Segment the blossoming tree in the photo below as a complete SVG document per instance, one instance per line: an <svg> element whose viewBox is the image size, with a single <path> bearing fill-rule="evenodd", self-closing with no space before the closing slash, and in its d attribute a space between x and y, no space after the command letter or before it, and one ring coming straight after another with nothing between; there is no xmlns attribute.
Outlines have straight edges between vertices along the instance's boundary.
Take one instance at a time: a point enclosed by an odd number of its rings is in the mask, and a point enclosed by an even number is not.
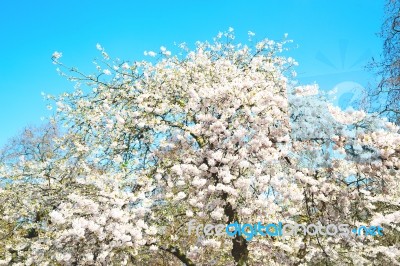
<svg viewBox="0 0 400 266"><path fill-rule="evenodd" d="M294 87L292 67L297 62L280 54L288 41L278 42L263 40L252 46L234 44L233 30L217 35L212 44L199 42L193 51L181 44L181 53L174 55L162 46L159 53L145 52L152 59L138 62L112 61L102 47L97 45L105 60L97 64L98 74L86 75L75 68L69 69L59 61L60 52L52 57L64 76L63 68L72 71L70 79L77 82L76 91L54 97L58 112L51 122L65 128L65 133L52 138L52 156L21 158L2 162L0 175L11 181L0 192L3 203L0 209L1 239L2 264L39 265L286 265L351 264L366 265L372 262L399 264L400 178L400 137L398 128L374 115L352 110L344 111L327 103L315 85ZM187 232L187 223L193 219L199 223L252 223L272 221L352 225L373 224L384 226L384 236L309 236L297 235L285 238L255 236L250 242L238 235L234 238L213 235L200 238Z"/></svg>

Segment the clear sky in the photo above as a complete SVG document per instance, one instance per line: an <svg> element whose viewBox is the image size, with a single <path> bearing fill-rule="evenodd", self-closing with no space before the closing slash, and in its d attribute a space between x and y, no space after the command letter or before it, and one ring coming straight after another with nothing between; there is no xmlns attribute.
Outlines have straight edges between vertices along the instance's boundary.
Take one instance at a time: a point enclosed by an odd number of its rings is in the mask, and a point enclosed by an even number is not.
<svg viewBox="0 0 400 266"><path fill-rule="evenodd" d="M94 73L93 59L99 55L95 44L100 43L112 57L117 57L127 60L142 60L144 50L158 50L161 45L172 47L174 42L192 44L196 41L210 40L220 31L225 31L230 27L234 27L237 38L247 40L247 30L254 31L259 39L266 37L279 40L286 33L300 46L289 53L301 64L297 69L300 82L318 82L322 89L331 89L339 84L339 88L346 89L346 84L359 84L366 87L373 75L363 69L372 56L379 56L382 46L382 40L375 34L379 31L383 16L384 0L297 0L229 1L188 0L172 1L149 1L117 0L113 1L59 0L46 1L42 0L18 0L12 1L0 0L0 146L28 124L41 124L41 118L52 114L46 108L46 103L41 96L41 92L56 94L70 89L74 86L56 74L55 67L51 62L51 55L55 50L63 53L62 62Z"/></svg>

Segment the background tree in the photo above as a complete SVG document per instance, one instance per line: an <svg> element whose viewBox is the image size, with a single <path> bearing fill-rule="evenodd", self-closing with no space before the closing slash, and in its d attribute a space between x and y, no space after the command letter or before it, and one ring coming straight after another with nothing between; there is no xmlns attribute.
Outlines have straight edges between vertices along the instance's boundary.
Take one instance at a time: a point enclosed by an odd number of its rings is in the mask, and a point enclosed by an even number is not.
<svg viewBox="0 0 400 266"><path fill-rule="evenodd" d="M29 246L31 239L37 237L39 228L37 225L42 223L42 222L49 207L44 204L33 206L29 206L40 194L34 193L38 188L34 183L41 182L50 184L53 173L50 164L45 167L36 168L37 165L43 164L47 164L48 160L56 158L56 146L53 139L60 135L56 126L50 123L40 127L26 127L19 136L13 138L4 146L0 152L0 162L3 167L14 165L14 175L2 176L0 174L1 188L5 189L2 198L0 209L1 216L0 221L0 252L4 254L8 250L14 263L23 258L18 256L18 249L26 250ZM43 176L47 179L37 180L38 174L34 169L39 169L46 172ZM24 164L27 162L34 163L35 167L29 164ZM18 248L12 244L17 243ZM22 238L24 243L19 242Z"/></svg>
<svg viewBox="0 0 400 266"><path fill-rule="evenodd" d="M372 65L373 69L377 70L377 74L380 79L380 81L377 87L371 90L372 101L374 102L373 106L378 107L379 111L389 117L392 122L393 120L396 124L400 124L400 0L386 0L385 11L385 18L380 35L384 40L382 59L378 61L373 60ZM383 98L383 106L376 106L376 102L380 102Z"/></svg>

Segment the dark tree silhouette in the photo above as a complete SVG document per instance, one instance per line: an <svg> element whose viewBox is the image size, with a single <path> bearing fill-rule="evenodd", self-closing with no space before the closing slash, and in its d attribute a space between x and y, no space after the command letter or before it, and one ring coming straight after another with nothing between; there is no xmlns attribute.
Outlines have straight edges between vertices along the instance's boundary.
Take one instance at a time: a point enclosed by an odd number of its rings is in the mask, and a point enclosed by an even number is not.
<svg viewBox="0 0 400 266"><path fill-rule="evenodd" d="M371 100L375 102L379 98L384 100L382 105L378 107L379 111L389 117L389 119L397 124L400 124L400 0L386 0L385 11L385 17L380 34L384 41L382 57L378 60L373 59L371 66L377 73L380 78L379 84L371 90Z"/></svg>

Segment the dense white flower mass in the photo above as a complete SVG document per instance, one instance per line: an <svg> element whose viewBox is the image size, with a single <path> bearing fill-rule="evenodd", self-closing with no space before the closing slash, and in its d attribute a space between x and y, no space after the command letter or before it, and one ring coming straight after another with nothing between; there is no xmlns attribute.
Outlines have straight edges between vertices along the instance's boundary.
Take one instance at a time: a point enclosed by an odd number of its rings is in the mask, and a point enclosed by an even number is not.
<svg viewBox="0 0 400 266"><path fill-rule="evenodd" d="M156 62L110 62L108 55L104 57L104 70L99 63L98 70L107 75L85 76L79 72L71 79L78 82L76 90L53 98L57 103L57 114L52 123L62 125L65 131L48 142L49 150L41 156L26 156L22 159L1 161L0 176L13 180L0 191L2 202L0 209L0 263L22 265L225 265L368 265L373 263L399 265L400 149L399 128L372 114L354 110L343 111L330 105L319 92L317 85L294 86L291 75L295 60L280 55L289 41L277 42L265 40L249 45L234 44L234 30L230 28L228 32L218 34L213 44L198 42L194 51L181 44L182 54L174 55L164 47L160 48L161 53L145 52L150 57L159 56ZM364 224L381 224L384 228L384 236L320 237L293 236L285 239L257 236L248 242L241 235L231 239L223 235L201 238L187 233L186 224L193 219L199 224L238 223L256 223L260 221L291 221L299 223ZM78 87L83 83L91 89Z"/></svg>

